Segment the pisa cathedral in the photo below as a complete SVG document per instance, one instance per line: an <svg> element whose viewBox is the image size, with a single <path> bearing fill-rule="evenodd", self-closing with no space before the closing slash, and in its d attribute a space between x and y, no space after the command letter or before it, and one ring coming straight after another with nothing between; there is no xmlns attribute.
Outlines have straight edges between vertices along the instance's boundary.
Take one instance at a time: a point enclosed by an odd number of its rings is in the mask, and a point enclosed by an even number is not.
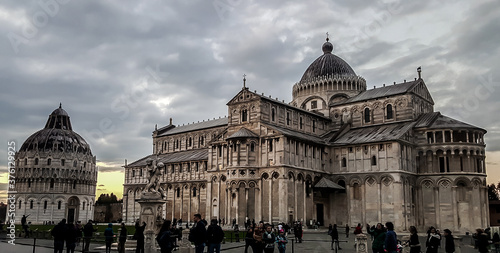
<svg viewBox="0 0 500 253"><path fill-rule="evenodd" d="M41 224L47 222L52 222L56 224L64 218L69 222L81 221L84 223L88 220L93 218L97 177L96 157L92 153L89 145L82 137L72 130L70 118L67 112L59 105L49 116L44 128L28 137L15 156L16 179L15 183L16 199L16 217L29 214L28 221L34 224Z"/></svg>
<svg viewBox="0 0 500 253"><path fill-rule="evenodd" d="M269 222L290 222L298 220L308 224L314 220L324 224L351 225L392 221L398 231L407 231L412 224L422 231L430 226L464 232L489 225L486 181L484 129L453 119L434 110L434 101L418 71L418 79L367 90L366 80L357 74L345 61L332 53L333 47L328 40L322 46L323 54L307 68L300 81L293 85L291 102L287 103L252 91L246 85L227 103L228 117L179 126L167 125L153 130L153 153L125 166L124 201L124 221L132 222L139 218L139 199L148 177L146 167L147 161L156 159L164 164L161 177L161 187L166 194L163 216L167 219L191 220L194 213L201 213L204 218L236 219L241 226L247 218Z"/></svg>

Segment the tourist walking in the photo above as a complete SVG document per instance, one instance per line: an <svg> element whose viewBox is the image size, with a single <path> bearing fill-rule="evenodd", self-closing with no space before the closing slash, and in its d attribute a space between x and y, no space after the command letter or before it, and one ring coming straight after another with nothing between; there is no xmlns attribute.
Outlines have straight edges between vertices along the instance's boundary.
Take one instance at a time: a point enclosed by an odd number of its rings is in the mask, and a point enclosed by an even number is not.
<svg viewBox="0 0 500 253"><path fill-rule="evenodd" d="M133 237L135 238L137 242L136 247L136 253L144 253L144 232L146 225L145 221L144 223L143 221L141 226L139 220L137 220L135 224L135 232Z"/></svg>
<svg viewBox="0 0 500 253"><path fill-rule="evenodd" d="M93 228L92 220L89 220L87 224L85 225L83 229L84 239L84 247L83 251L85 252L89 252L90 242L93 236L93 233L97 231L98 230Z"/></svg>
<svg viewBox="0 0 500 253"><path fill-rule="evenodd" d="M66 219L63 219L51 230L51 234L54 239L54 253L62 253L63 251L65 238L66 236Z"/></svg>
<svg viewBox="0 0 500 253"><path fill-rule="evenodd" d="M127 238L127 231L126 227L124 223L121 223L121 230L119 235L118 250L119 253L125 253L125 245Z"/></svg>
<svg viewBox="0 0 500 253"><path fill-rule="evenodd" d="M174 247L171 228L171 221L169 220L165 220L158 234L156 239L160 247L161 251L161 253L171 253Z"/></svg>
<svg viewBox="0 0 500 253"><path fill-rule="evenodd" d="M452 232L448 229L444 229L445 245L445 252L447 253L451 253L455 252L455 246L453 236L452 237Z"/></svg>
<svg viewBox="0 0 500 253"><path fill-rule="evenodd" d="M262 239L265 244L264 252L267 253L273 253L274 251L275 244L276 240L276 236L275 235L272 231L272 227L270 224L266 224L266 230L264 234L263 235Z"/></svg>
<svg viewBox="0 0 500 253"><path fill-rule="evenodd" d="M217 224L217 219L212 219L210 224L207 229L207 237L208 249L208 253L220 253L221 242L223 241L224 237L224 232L221 227Z"/></svg>
<svg viewBox="0 0 500 253"><path fill-rule="evenodd" d="M436 234L436 230L434 227L430 227L427 238L426 243L427 250L426 253L437 253L438 249L439 245L440 246L441 237L437 232Z"/></svg>
<svg viewBox="0 0 500 253"><path fill-rule="evenodd" d="M396 253L397 249L397 236L395 232L394 231L394 226L392 222L386 222L386 224L385 225L387 230L385 238L385 242L384 246L387 253Z"/></svg>
<svg viewBox="0 0 500 253"><path fill-rule="evenodd" d="M263 240L264 231L263 224L261 221L258 225L258 226L254 231L254 236L253 234L254 239L253 250L254 253L262 253L264 249L265 245L264 241Z"/></svg>
<svg viewBox="0 0 500 253"><path fill-rule="evenodd" d="M339 245L339 236L337 228L337 224L334 224L329 233L331 237L331 248L332 250L336 249L334 248L335 246L338 250L342 250L341 249Z"/></svg>
<svg viewBox="0 0 500 253"><path fill-rule="evenodd" d="M67 226L65 237L67 253L74 253L76 246L77 234L77 230L75 226L74 226L72 222L70 222Z"/></svg>
<svg viewBox="0 0 500 253"><path fill-rule="evenodd" d="M384 246L385 242L386 234L384 227L381 223L378 223L374 228L369 230L368 233L373 236L372 247L372 249L373 253L384 253Z"/></svg>
<svg viewBox="0 0 500 253"><path fill-rule="evenodd" d="M202 220L201 218L201 214L195 214L193 220L194 220L194 224L192 228L190 229L189 236L188 240L194 243L195 247L195 252L198 253L203 253L205 247L206 237L206 231L205 224Z"/></svg>
<svg viewBox="0 0 500 253"><path fill-rule="evenodd" d="M106 253L110 253L111 251L111 245L113 241L114 234L112 226L112 223L109 223L107 228L106 228L104 232L105 240L105 251Z"/></svg>
<svg viewBox="0 0 500 253"><path fill-rule="evenodd" d="M251 224L248 228L245 237L245 253L248 253L248 248L250 247L253 251L253 245L255 240L254 240L253 236L254 232L255 224Z"/></svg>
<svg viewBox="0 0 500 253"><path fill-rule="evenodd" d="M488 239L488 235L481 229L476 229L478 241L477 242L478 251L481 253L488 253L488 248L489 244Z"/></svg>
<svg viewBox="0 0 500 253"><path fill-rule="evenodd" d="M420 253L421 251L421 246L418 238L418 234L417 230L415 226L410 226L409 230L411 235L410 236L410 240L409 238L408 244L410 248L410 253Z"/></svg>
<svg viewBox="0 0 500 253"><path fill-rule="evenodd" d="M81 221L79 221L75 224L76 234L76 241L75 248L79 246L79 244L81 241L82 236L82 232L83 228L82 229Z"/></svg>
<svg viewBox="0 0 500 253"><path fill-rule="evenodd" d="M285 234L285 232L282 228L282 230L280 230L278 236L276 238L277 244L278 242L278 247L279 253L285 253L286 251L287 238Z"/></svg>

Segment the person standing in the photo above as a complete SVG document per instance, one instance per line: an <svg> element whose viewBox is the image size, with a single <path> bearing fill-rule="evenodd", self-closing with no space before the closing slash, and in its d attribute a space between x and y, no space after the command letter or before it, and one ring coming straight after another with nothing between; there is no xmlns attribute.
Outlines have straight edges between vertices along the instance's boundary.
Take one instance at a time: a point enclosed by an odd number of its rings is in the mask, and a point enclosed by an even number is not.
<svg viewBox="0 0 500 253"><path fill-rule="evenodd" d="M112 223L109 223L108 225L108 229L107 227L104 232L105 240L105 252L107 253L111 253L111 245L113 241L114 234L112 226Z"/></svg>
<svg viewBox="0 0 500 253"><path fill-rule="evenodd" d="M171 221L169 220L165 220L158 234L156 239L161 249L161 253L171 253L174 247L171 229Z"/></svg>
<svg viewBox="0 0 500 253"><path fill-rule="evenodd" d="M353 232L355 235L360 234L362 234L362 227L360 223L358 223L358 224L355 228L354 232Z"/></svg>
<svg viewBox="0 0 500 253"><path fill-rule="evenodd" d="M482 229L478 229L476 230L478 239L477 243L478 251L481 253L488 253L488 248L489 244L488 239L488 235Z"/></svg>
<svg viewBox="0 0 500 253"><path fill-rule="evenodd" d="M224 232L221 227L217 224L217 219L212 219L207 231L208 253L214 253L212 252L220 253L221 242L223 241L224 237Z"/></svg>
<svg viewBox="0 0 500 253"><path fill-rule="evenodd" d="M266 230L264 234L263 235L262 239L265 244L264 252L267 253L273 253L274 251L275 244L276 240L275 234L272 231L272 227L270 224L266 224Z"/></svg>
<svg viewBox="0 0 500 253"><path fill-rule="evenodd" d="M427 238L426 242L426 246L427 248L426 253L437 253L439 245L440 245L441 237L437 232L436 234L436 230L434 227L430 227Z"/></svg>
<svg viewBox="0 0 500 253"><path fill-rule="evenodd" d="M395 232L394 231L394 226L392 222L386 222L385 227L386 225L387 230L385 240L385 244L384 244L386 252L389 253L396 253L397 249L397 236Z"/></svg>
<svg viewBox="0 0 500 253"><path fill-rule="evenodd" d="M72 222L69 222L67 226L65 237L67 252L68 253L74 253L76 247L77 233L76 227L74 226Z"/></svg>
<svg viewBox="0 0 500 253"><path fill-rule="evenodd" d="M146 225L145 221L144 223L143 221L141 226L139 220L137 220L135 224L135 230L134 237L137 241L136 249L136 253L144 253L144 232Z"/></svg>
<svg viewBox="0 0 500 253"><path fill-rule="evenodd" d="M278 249L280 253L285 253L286 251L287 238L284 230L280 230L278 236L276 238L278 245Z"/></svg>
<svg viewBox="0 0 500 253"><path fill-rule="evenodd" d="M189 236L188 240L194 243L195 247L195 252L198 253L203 253L205 247L206 237L206 231L205 224L202 220L201 218L201 214L195 214L193 220L194 220L194 224L192 228L190 229Z"/></svg>
<svg viewBox="0 0 500 253"><path fill-rule="evenodd" d="M455 247L454 240L452 234L452 233L449 229L445 229L444 231L445 243L445 252L447 253L451 253L455 252Z"/></svg>
<svg viewBox="0 0 500 253"><path fill-rule="evenodd" d="M254 242L253 252L256 253L262 253L264 249L265 245L263 239L264 230L262 221L260 222L258 226L254 231L254 235L253 236L255 241Z"/></svg>
<svg viewBox="0 0 500 253"><path fill-rule="evenodd" d="M350 229L348 224L346 224L345 229L345 233L347 239L349 236L349 229Z"/></svg>
<svg viewBox="0 0 500 253"><path fill-rule="evenodd" d="M25 238L28 238L29 236L29 227L27 223L27 217L29 217L29 215L27 216L23 215L21 219L22 230L23 229L25 233Z"/></svg>
<svg viewBox="0 0 500 253"><path fill-rule="evenodd" d="M421 251L421 246L419 242L417 229L416 228L415 226L410 226L409 230L411 235L410 234L410 238L408 244L410 248L410 253L420 253Z"/></svg>
<svg viewBox="0 0 500 253"><path fill-rule="evenodd" d="M254 240L253 236L254 232L254 224L251 224L248 228L246 233L245 240L245 253L248 253L248 249L249 247L253 249Z"/></svg>
<svg viewBox="0 0 500 253"><path fill-rule="evenodd" d="M386 234L384 227L381 223L378 223L375 228L369 230L368 233L373 236L372 247L372 249L373 253L384 253L384 246L385 242Z"/></svg>
<svg viewBox="0 0 500 253"><path fill-rule="evenodd" d="M492 241L495 247L495 253L500 253L500 236L498 232L495 232L493 236Z"/></svg>
<svg viewBox="0 0 500 253"><path fill-rule="evenodd" d="M83 228L82 229L81 221L79 221L75 224L76 234L76 241L75 248L79 246L79 244L81 241L82 236L82 232Z"/></svg>
<svg viewBox="0 0 500 253"><path fill-rule="evenodd" d="M83 229L84 239L84 247L83 251L85 252L89 252L89 248L90 242L93 236L93 233L97 231L97 229L94 229L92 224L92 220L89 220L87 224L85 225Z"/></svg>
<svg viewBox="0 0 500 253"><path fill-rule="evenodd" d="M331 248L332 250L336 249L334 248L335 246L338 250L342 250L341 249L339 245L339 236L336 223L334 224L329 233L331 237Z"/></svg>
<svg viewBox="0 0 500 253"><path fill-rule="evenodd" d="M51 231L51 235L53 236L54 240L54 253L62 253L63 251L65 238L66 236L66 219L62 219L61 222L56 225Z"/></svg>
<svg viewBox="0 0 500 253"><path fill-rule="evenodd" d="M121 253L125 253L125 245L127 238L127 231L126 227L124 223L121 223L121 230L119 235L118 252Z"/></svg>

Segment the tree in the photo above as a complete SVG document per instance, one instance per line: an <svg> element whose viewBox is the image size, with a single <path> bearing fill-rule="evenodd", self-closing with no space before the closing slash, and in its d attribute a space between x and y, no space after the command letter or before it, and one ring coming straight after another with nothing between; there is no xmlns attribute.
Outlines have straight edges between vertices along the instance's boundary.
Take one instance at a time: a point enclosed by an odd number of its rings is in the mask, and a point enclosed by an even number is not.
<svg viewBox="0 0 500 253"><path fill-rule="evenodd" d="M494 184L490 184L492 185L488 185L488 199L491 200L500 200L499 196L499 192L497 186ZM500 183L499 184L500 186Z"/></svg>

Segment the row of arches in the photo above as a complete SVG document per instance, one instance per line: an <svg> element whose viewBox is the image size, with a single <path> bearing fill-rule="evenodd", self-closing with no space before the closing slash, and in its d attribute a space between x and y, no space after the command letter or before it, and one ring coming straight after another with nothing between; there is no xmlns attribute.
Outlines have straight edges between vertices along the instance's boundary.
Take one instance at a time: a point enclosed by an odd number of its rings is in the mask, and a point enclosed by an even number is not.
<svg viewBox="0 0 500 253"><path fill-rule="evenodd" d="M309 80L303 83L298 83L294 85L293 90L293 97L301 96L320 92L328 90L350 90L361 91L366 90L366 82L363 78L354 76L352 77L337 78L330 76L324 78L318 78L311 81Z"/></svg>

